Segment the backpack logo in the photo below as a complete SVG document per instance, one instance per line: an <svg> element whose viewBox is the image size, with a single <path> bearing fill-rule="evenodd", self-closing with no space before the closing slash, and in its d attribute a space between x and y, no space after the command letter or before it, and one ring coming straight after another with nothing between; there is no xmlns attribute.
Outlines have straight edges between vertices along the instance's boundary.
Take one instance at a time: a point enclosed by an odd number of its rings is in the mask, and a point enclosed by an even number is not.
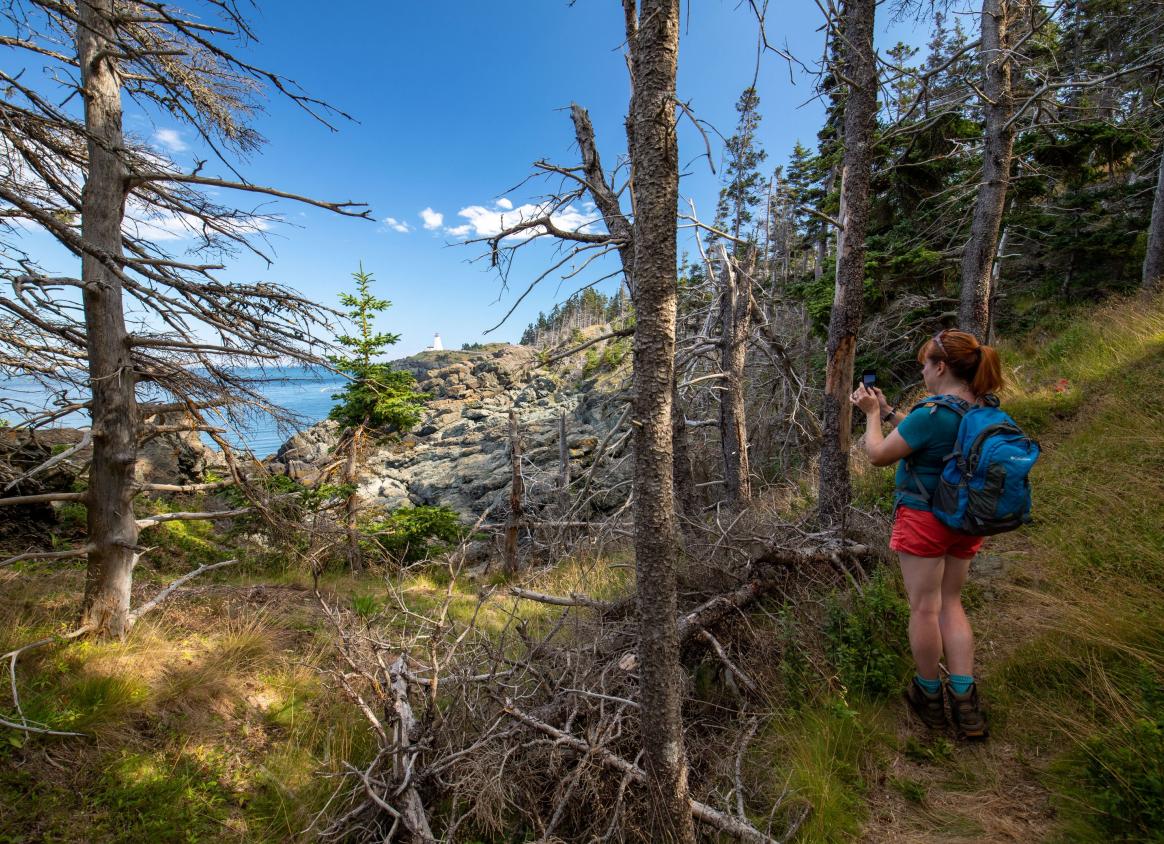
<svg viewBox="0 0 1164 844"><path fill-rule="evenodd" d="M959 413L961 420L952 451L945 459L937 487L932 498L918 479L917 486L923 491L934 515L940 522L956 530L973 535L992 535L1016 529L1029 522L1032 503L1029 474L1040 454L1039 443L1022 432L1012 418L998 407L997 399L990 395L987 405L975 406L951 396L931 397L915 407L939 405Z"/></svg>

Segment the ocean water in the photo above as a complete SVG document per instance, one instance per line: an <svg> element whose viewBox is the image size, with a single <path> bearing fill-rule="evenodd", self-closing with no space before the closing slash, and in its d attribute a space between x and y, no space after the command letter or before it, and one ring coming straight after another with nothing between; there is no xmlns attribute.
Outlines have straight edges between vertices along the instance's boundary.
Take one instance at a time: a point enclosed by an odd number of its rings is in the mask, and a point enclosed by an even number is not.
<svg viewBox="0 0 1164 844"><path fill-rule="evenodd" d="M325 418L334 404L332 396L343 388L346 379L325 370L302 367L269 368L263 375L265 381L258 390L271 402L290 411L301 419L300 427L307 427ZM226 438L233 445L247 448L260 458L273 454L296 430L278 425L267 415L253 415L242 430L230 432ZM9 423L19 422L19 415L10 409L11 404L40 411L52 406L52 395L29 378L8 378L0 382L0 398L10 406L0 408L0 418ZM89 424L88 413L73 413L56 423L63 427L81 427ZM259 370L244 370L241 374L258 377L262 374ZM156 400L156 396L141 394L142 400Z"/></svg>

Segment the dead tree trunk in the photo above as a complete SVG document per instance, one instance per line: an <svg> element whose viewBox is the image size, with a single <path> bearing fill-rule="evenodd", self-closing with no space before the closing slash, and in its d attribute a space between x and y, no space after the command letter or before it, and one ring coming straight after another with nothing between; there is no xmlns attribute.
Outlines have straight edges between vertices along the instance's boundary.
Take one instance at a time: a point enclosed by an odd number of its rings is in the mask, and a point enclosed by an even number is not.
<svg viewBox="0 0 1164 844"><path fill-rule="evenodd" d="M843 47L844 77L848 84L843 126L844 147L841 176L840 217L841 228L838 236L835 291L829 326L824 403L824 433L820 464L818 515L822 523L832 528L843 528L851 492L848 460L851 434L851 407L848 397L853 379L856 339L862 316L865 246L868 219L874 121L876 112L877 76L873 47L875 0L849 0L845 6Z"/></svg>
<svg viewBox="0 0 1164 844"><path fill-rule="evenodd" d="M747 267L741 268L728 254L727 250L720 244L719 261L722 280L720 356L725 388L719 394L719 417L725 484L728 505L736 510L751 497L744 395L744 371L752 301L750 276Z"/></svg>
<svg viewBox="0 0 1164 844"><path fill-rule="evenodd" d="M989 319L983 342L989 345L994 343L995 323L998 300L1002 297L1000 283L1004 256L1007 248L1009 229L1005 227L1001 230L998 242L997 251L994 259L991 280Z"/></svg>
<svg viewBox="0 0 1164 844"><path fill-rule="evenodd" d="M1164 287L1164 146L1162 146L1159 172L1148 232L1147 247L1143 268L1142 286L1146 290L1154 290Z"/></svg>
<svg viewBox="0 0 1164 844"><path fill-rule="evenodd" d="M90 383L93 444L88 495L88 569L80 623L100 636L120 637L128 630L132 572L138 553L138 532L133 509L133 486L137 449L137 417L134 370L130 358L130 345L123 314L122 261L122 223L127 192L126 172L117 152L123 147L121 96L113 27L113 0L83 0L77 4L76 44L84 99L88 166L81 197L81 237L93 248L82 253L83 298Z"/></svg>
<svg viewBox="0 0 1164 844"><path fill-rule="evenodd" d="M631 151L634 218L634 269L633 292L636 311L633 384L634 442L634 532L639 630L641 728L650 790L658 810L656 839L694 843L681 713L682 693L676 623L677 605L677 548L673 499L672 407L677 296L676 229L678 208L678 155L675 114L675 91L680 13L678 0L642 0L636 25L633 0L623 0L628 22L632 74Z"/></svg>
<svg viewBox="0 0 1164 844"><path fill-rule="evenodd" d="M959 312L959 324L962 330L972 333L980 340L985 340L990 322L991 288L993 268L1009 182L1015 132L1012 120L1014 108L1011 74L1011 52L1014 0L983 0L981 16L981 48L985 119L982 173L974 209L969 240L963 253L961 268L962 285Z"/></svg>
<svg viewBox="0 0 1164 844"><path fill-rule="evenodd" d="M635 229L622 211L617 194L609 184L597 150L593 127L587 110L576 104L572 104L571 114L581 155L587 190L601 214L609 232L616 241L623 272L624 286L620 286L620 302L624 299L626 290L630 292L633 302L635 278ZM677 391L673 389L672 418L673 449L675 457L674 487L680 513L691 520L697 516L698 508L688 454L686 425ZM626 128L629 149L633 154L635 136L633 114L628 113ZM633 3L623 6L627 13L628 45L632 45L631 36L634 30Z"/></svg>
<svg viewBox="0 0 1164 844"><path fill-rule="evenodd" d="M513 575L518 571L518 561L517 550L519 526L522 519L522 502L524 494L524 487L521 469L521 445L515 410L509 410L509 433L512 468L512 473L509 514L506 525L504 556L506 574Z"/></svg>

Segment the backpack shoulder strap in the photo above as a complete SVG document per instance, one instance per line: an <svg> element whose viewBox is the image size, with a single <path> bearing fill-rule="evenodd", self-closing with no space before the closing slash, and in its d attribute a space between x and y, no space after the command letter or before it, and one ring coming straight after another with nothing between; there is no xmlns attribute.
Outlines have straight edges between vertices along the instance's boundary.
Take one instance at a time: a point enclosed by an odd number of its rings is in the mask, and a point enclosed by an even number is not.
<svg viewBox="0 0 1164 844"><path fill-rule="evenodd" d="M937 406L944 407L956 413L962 418L972 408L971 404L965 400L952 395L938 395L934 396L930 396L918 402L911 408L911 412L920 408Z"/></svg>
<svg viewBox="0 0 1164 844"><path fill-rule="evenodd" d="M920 408L928 407L932 408L943 407L956 413L960 418L964 418L966 414L971 408L970 403L963 399L949 395L935 395L926 398L916 403L911 409L911 413ZM927 490L914 469L914 458L912 454L905 458L905 467L908 475L913 479L914 485L924 501L928 504L932 497L931 493ZM949 459L951 455L947 455L944 459Z"/></svg>

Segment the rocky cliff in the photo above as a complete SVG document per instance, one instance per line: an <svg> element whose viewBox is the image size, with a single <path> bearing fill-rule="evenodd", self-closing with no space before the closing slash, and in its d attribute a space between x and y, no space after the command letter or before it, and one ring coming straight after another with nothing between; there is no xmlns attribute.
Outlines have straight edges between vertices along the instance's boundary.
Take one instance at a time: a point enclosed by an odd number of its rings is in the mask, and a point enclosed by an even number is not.
<svg viewBox="0 0 1164 844"><path fill-rule="evenodd" d="M493 505L496 512L507 512L512 470L509 441L509 411L516 413L523 454L522 469L529 506L536 508L556 500L559 465L559 417L564 415L571 478L577 479L590 469L600 443L626 407L614 394L620 380L617 373L600 371L583 374L577 362L551 369L538 366L536 351L528 347L497 344L474 352L427 352L394 364L415 374L419 389L431 395L419 426L406 436L373 444L360 458L357 481L362 499L390 509L413 505L445 505L472 519ZM274 458L281 469L299 480L313 481L335 461L332 455L340 434L337 424L327 420L290 439ZM616 436L603 456L594 489L605 489L629 478L625 442ZM605 511L625 498L625 485L619 493L598 495L586 506L588 514Z"/></svg>

